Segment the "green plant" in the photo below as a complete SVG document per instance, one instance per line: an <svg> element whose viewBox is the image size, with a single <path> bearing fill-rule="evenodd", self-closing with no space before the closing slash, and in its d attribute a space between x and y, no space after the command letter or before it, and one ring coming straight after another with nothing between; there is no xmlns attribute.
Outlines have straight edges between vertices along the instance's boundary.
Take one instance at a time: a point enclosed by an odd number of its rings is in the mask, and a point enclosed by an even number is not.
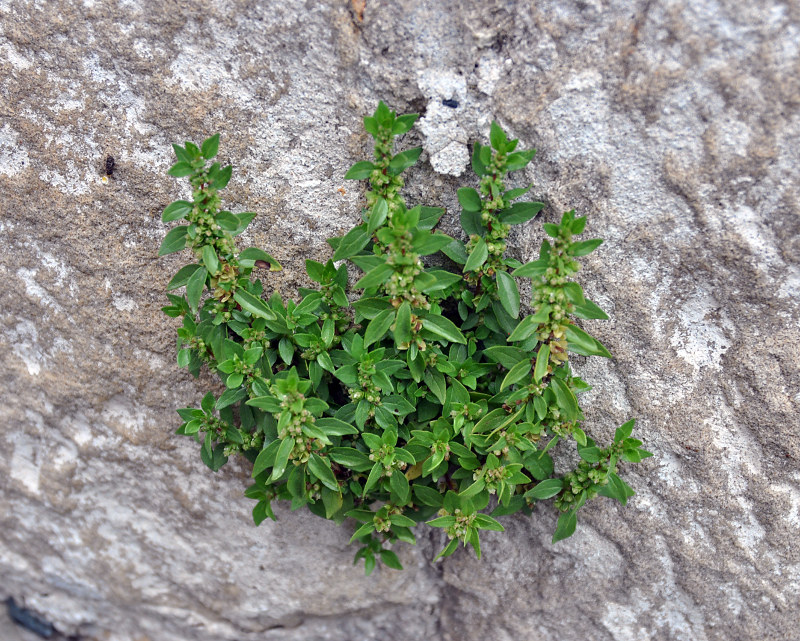
<svg viewBox="0 0 800 641"><path fill-rule="evenodd" d="M649 455L631 435L634 420L619 427L610 446L601 449L580 427L584 417L575 395L590 387L570 370L567 354L610 356L606 348L570 320L608 318L570 278L580 269L577 259L598 248L601 239L576 241L587 220L565 212L559 224L547 223L538 259L524 265L505 254L510 225L529 222L545 205L519 200L531 187L506 189L506 173L526 167L535 151L520 151L495 122L491 127L489 147L475 143L471 165L481 184L457 190L467 243L433 231L444 209L407 205L402 196L402 172L417 161L421 148L394 153L394 138L412 129L417 115L397 116L382 103L363 123L376 142L374 159L356 163L344 178L370 181L361 223L340 238L328 239L335 252L328 262L305 261L314 289L301 289L296 303L273 292L265 301L263 283L252 275L257 268L281 269L276 260L259 248L237 250L233 238L245 229L255 215L221 210L218 192L230 181L231 169L215 163L219 134L197 145L174 146L178 161L168 173L191 180L192 200L174 202L164 210L163 221L187 220L167 234L159 255L190 248L197 261L178 270L167 290L185 289L184 295L170 294L166 315L180 318L178 364L197 376L202 366L220 375L227 389L218 397L209 391L198 407L177 410L184 422L177 431L200 441L202 460L216 472L235 451L252 462L254 483L244 493L257 502L252 512L256 524L274 515L270 503L277 498L339 523L349 516L361 523L353 535L369 574L379 559L391 568L402 568L397 556L383 544L415 540L411 528L421 522L444 530L450 540L437 558L452 554L460 542L471 545L480 557L479 530L504 530L496 517L529 511L534 502L554 497L560 513L553 542L574 533L578 508L598 494L625 502L634 492L616 473L619 460L638 461ZM575 442L580 461L574 470L554 477L553 449L560 440ZM354 301L347 297L347 266L334 263L346 259L364 272L354 287L363 293ZM531 279L533 314L520 316L521 303L516 278ZM422 258L440 253L453 269L425 265Z"/></svg>

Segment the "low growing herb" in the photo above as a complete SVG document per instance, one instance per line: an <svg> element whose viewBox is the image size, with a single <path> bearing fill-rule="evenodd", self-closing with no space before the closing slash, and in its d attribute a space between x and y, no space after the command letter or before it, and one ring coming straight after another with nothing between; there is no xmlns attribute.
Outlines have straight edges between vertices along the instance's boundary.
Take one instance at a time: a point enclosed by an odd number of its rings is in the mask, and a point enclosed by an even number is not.
<svg viewBox="0 0 800 641"><path fill-rule="evenodd" d="M546 223L539 258L525 265L506 255L509 228L532 220L545 205L521 199L532 187L506 189L506 175L528 165L535 150L522 150L493 122L488 145L475 143L471 161L479 185L457 190L466 243L434 230L444 209L419 205L409 208L402 195L403 171L417 162L422 148L394 152L394 139L412 129L417 115L396 115L382 102L363 124L375 142L374 158L354 164L344 178L369 181L361 223L339 238L328 239L334 253L328 262L305 261L314 288L300 290L295 301L266 291L255 270L280 270L277 260L257 247L239 251L234 241L256 214L223 211L219 193L231 179L232 167L216 163L219 134L198 145L173 146L178 159L168 174L190 179L192 199L175 201L163 211L163 222L185 221L167 233L158 255L190 249L195 261L181 268L168 284L170 304L162 311L183 321L178 331L178 363L197 377L202 367L218 374L227 389L218 397L209 391L198 407L177 410L183 421L177 432L198 440L203 463L217 472L235 452L251 461L253 482L244 494L254 500L254 523L274 517L272 501L282 500L340 524L350 517L359 523L353 535L368 575L379 560L392 569L403 568L388 543L416 541L412 528L421 523L443 529L449 540L437 559L468 543L480 558L480 530L504 531L498 519L519 512L530 514L535 502L553 498L559 513L553 543L575 532L578 509L599 494L625 503L634 492L617 474L620 461L636 462L650 455L632 435L633 419L617 429L612 443L602 448L585 433L578 395L590 387L570 370L569 354L610 357L605 347L572 320L608 318L572 278L580 267L578 259L597 249L601 239L579 240L587 220L567 211L558 224ZM574 443L581 462L570 472L555 474L553 447L562 440ZM531 314L523 314L517 279L532 281ZM359 269L358 297L347 296L347 269L346 260ZM444 254L435 266L426 266L425 257Z"/></svg>

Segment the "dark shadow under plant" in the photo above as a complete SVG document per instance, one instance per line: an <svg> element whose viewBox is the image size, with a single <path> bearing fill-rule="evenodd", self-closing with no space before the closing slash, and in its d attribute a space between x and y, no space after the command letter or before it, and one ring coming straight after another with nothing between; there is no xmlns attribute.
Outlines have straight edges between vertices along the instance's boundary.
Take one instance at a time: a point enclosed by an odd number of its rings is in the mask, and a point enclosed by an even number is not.
<svg viewBox="0 0 800 641"><path fill-rule="evenodd" d="M378 560L395 569L403 567L385 543L416 542L411 528L422 522L443 529L450 541L436 558L452 554L460 542L471 545L480 558L479 530L504 530L496 518L520 512L530 514L533 503L553 497L560 514L552 542L575 532L578 509L597 494L625 502L634 492L617 474L618 463L651 456L632 435L633 419L617 429L612 443L602 448L586 435L577 395L590 387L570 370L568 354L610 357L607 349L571 319L606 319L606 315L573 280L581 258L600 246L600 239L578 241L587 220L567 211L558 224L547 223L538 259L524 264L505 255L510 226L529 222L545 205L520 200L531 188L505 189L506 173L525 168L535 152L522 150L493 122L488 145L475 144L471 163L480 185L457 190L466 244L434 230L445 210L417 205L409 209L402 195L402 172L417 161L421 148L394 153L394 138L411 130L417 115L397 116L382 103L363 123L376 142L373 160L355 163L345 178L370 181L361 223L340 238L328 239L335 253L327 263L305 261L314 289L301 289L297 301L266 293L255 269L281 269L274 258L257 247L238 251L234 241L255 215L222 210L219 193L230 181L232 168L216 164L219 134L197 145L174 146L178 161L168 173L190 179L193 199L175 201L164 210L163 221L186 221L166 234L159 255L190 248L196 261L178 270L167 290L184 289L184 295L168 294L167 316L180 318L178 364L197 376L204 366L221 377L227 389L218 399L209 391L198 407L178 410L183 422L178 432L199 440L202 460L215 472L236 452L253 462L253 483L244 494L256 501L252 514L256 524L273 515L272 500L284 500L338 523L350 517L360 523L352 538L361 544L356 556L370 573ZM581 462L568 473L555 475L552 451L560 439L574 442ZM532 280L531 313L522 317L517 278ZM354 288L362 294L352 301L347 294L347 271L345 259L364 272ZM422 258L440 253L453 268L427 267Z"/></svg>

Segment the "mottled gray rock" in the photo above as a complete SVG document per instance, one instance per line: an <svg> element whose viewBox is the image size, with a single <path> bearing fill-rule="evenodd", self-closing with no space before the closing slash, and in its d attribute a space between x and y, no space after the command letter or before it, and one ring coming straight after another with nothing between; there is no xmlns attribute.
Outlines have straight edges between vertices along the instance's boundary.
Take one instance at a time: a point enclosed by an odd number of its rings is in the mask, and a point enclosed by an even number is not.
<svg viewBox="0 0 800 641"><path fill-rule="evenodd" d="M8 2L0 1L0 178L2 402L0 421L0 597L12 595L68 633L111 640L328 639L667 640L795 639L800 591L800 384L799 329L800 9L796 3L695 0L509 2L500 0L340 1ZM330 256L324 240L357 220L361 188L341 177L369 148L359 120L382 98L397 110L425 113L406 145L423 144L426 153L407 179L409 200L448 207L443 230L456 232L455 188L471 182L466 144L484 136L493 117L540 152L526 174L552 221L567 207L589 215L591 232L607 239L581 275L587 292L613 315L587 325L616 355L615 360L578 366L595 388L586 400L587 429L603 439L630 416L655 457L624 472L638 493L626 509L604 500L587 506L575 537L554 547L548 543L556 515L546 506L486 537L482 562L462 552L432 568L439 535L424 535L418 548L400 548L406 572L380 571L368 579L352 564L347 531L303 513L279 512L279 523L251 526L245 466L232 463L215 476L203 467L192 442L174 436L175 408L200 399L211 379L193 380L174 365L174 323L160 313L165 285L183 257L155 258L165 228L158 215L183 189L166 176L172 142L222 133L222 156L236 167L227 198L233 210L259 212L245 240L268 250L286 266L271 283L286 294L306 283L302 260ZM542 237L538 222L513 235L513 252L531 259ZM107 185L100 178L109 153L118 167ZM0 637L14 639L6 621L0 618Z"/></svg>

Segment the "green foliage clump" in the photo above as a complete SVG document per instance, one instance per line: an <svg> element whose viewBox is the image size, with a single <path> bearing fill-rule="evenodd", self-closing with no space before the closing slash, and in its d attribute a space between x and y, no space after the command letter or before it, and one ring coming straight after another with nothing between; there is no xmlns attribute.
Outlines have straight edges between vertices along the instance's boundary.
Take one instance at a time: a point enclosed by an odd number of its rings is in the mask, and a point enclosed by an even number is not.
<svg viewBox="0 0 800 641"><path fill-rule="evenodd" d="M567 211L558 224L547 223L538 259L524 264L505 255L510 227L531 221L545 205L520 200L532 187L505 189L507 172L523 169L536 152L519 150L495 122L491 126L490 145L475 144L471 163L480 185L457 190L466 243L434 230L444 210L420 205L409 208L402 195L402 172L417 161L421 148L394 153L394 139L412 129L417 115L397 115L382 104L363 123L375 141L374 159L356 163L344 178L370 181L361 223L340 238L328 239L335 253L328 262L305 261L314 289L301 289L296 301L266 291L255 269L280 270L276 259L257 247L238 251L234 241L255 215L221 210L219 192L231 179L231 168L216 164L219 134L197 145L174 146L178 161L168 174L190 179L193 199L174 202L164 210L163 221L186 220L167 234L159 255L190 248L196 260L172 277L167 290L185 289L183 295L170 294L165 314L184 320L178 331L178 364L197 376L203 366L218 374L227 388L218 398L210 391L198 407L177 410L184 421L178 431L201 442L201 459L215 472L236 452L252 462L253 483L244 494L256 501L252 514L256 524L273 515L272 501L282 499L339 523L350 517L360 523L353 536L369 574L379 560L393 569L403 567L387 543L416 541L412 528L420 523L444 529L449 541L437 558L452 554L462 542L480 555L479 531L504 529L496 518L530 510L537 501L553 498L560 513L553 543L575 532L578 509L597 494L625 502L634 492L617 474L618 463L650 456L631 435L633 419L618 428L612 443L603 449L585 434L577 395L590 387L570 370L568 354L610 357L606 348L571 319L606 319L606 315L571 278L579 269L578 258L596 250L602 240L576 240L587 220ZM581 462L570 472L555 474L554 447L561 440L574 442ZM531 315L522 315L517 278L531 279ZM362 295L348 298L346 259L364 273L354 286ZM452 267L426 266L423 258L436 255Z"/></svg>

